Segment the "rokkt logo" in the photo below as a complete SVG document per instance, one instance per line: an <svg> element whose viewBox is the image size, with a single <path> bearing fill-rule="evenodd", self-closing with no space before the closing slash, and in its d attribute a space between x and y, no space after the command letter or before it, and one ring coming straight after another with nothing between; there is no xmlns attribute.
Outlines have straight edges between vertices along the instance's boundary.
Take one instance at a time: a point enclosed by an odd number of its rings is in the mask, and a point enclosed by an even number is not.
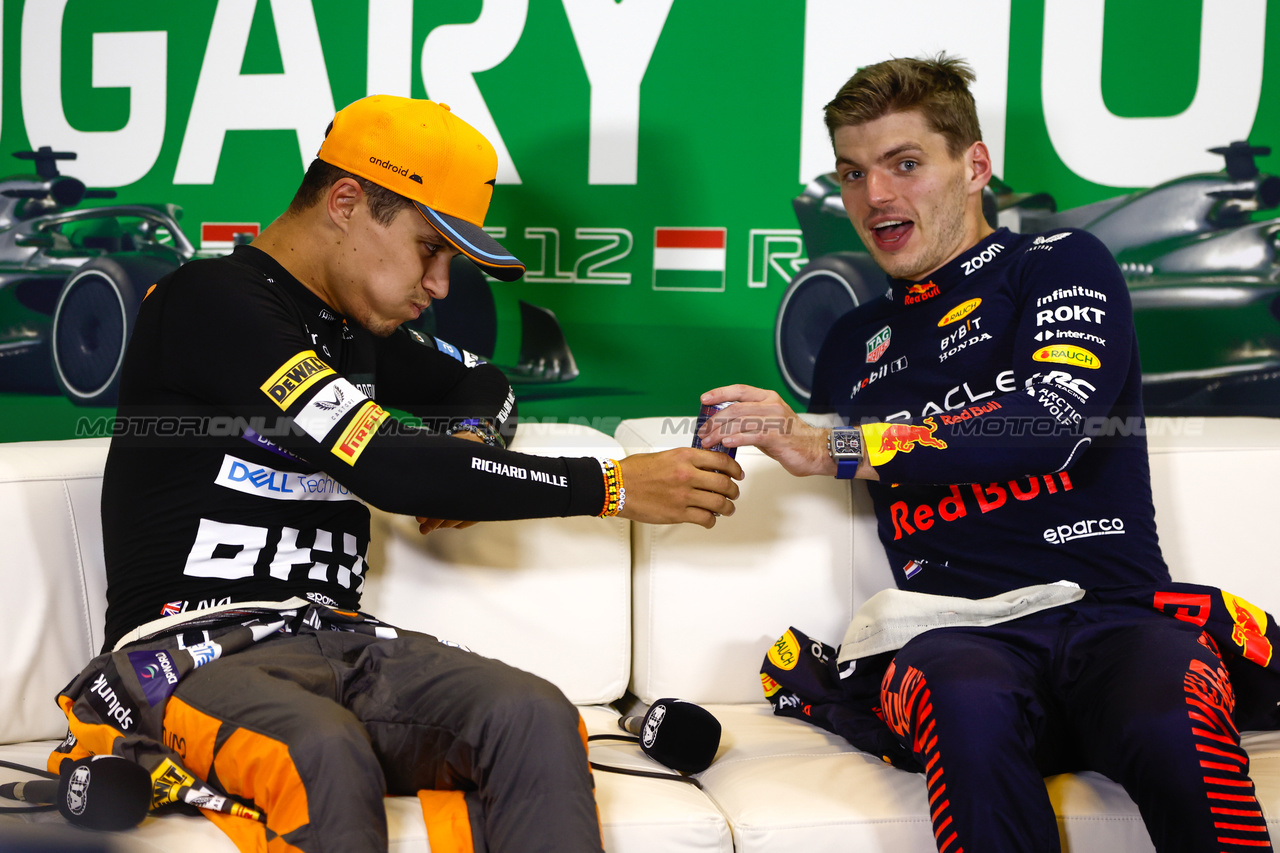
<svg viewBox="0 0 1280 853"><path fill-rule="evenodd" d="M66 804L71 813L81 816L87 807L87 791L91 777L91 771L89 765L81 765L74 770L69 781L66 794Z"/></svg>
<svg viewBox="0 0 1280 853"><path fill-rule="evenodd" d="M664 705L655 705L650 711L645 720L645 726L642 738L644 746L652 748L656 739L657 733L660 726L665 717L666 709Z"/></svg>
<svg viewBox="0 0 1280 853"><path fill-rule="evenodd" d="M1060 305L1055 308L1038 311L1036 315L1036 326L1063 322L1072 322L1079 321L1095 323L1101 323L1106 314L1104 310L1092 307L1074 304Z"/></svg>

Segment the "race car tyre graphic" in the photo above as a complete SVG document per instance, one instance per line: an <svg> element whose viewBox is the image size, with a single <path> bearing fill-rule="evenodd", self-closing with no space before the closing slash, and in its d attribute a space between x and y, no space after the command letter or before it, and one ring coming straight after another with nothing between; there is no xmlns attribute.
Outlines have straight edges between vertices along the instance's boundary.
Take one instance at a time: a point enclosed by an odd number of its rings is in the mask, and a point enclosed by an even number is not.
<svg viewBox="0 0 1280 853"><path fill-rule="evenodd" d="M59 389L75 404L86 406L113 406L116 402L121 366L138 307L148 287L176 267L171 262L144 255L123 254L98 258L82 266L68 279L58 298L53 317L51 346L54 372Z"/></svg>
<svg viewBox="0 0 1280 853"><path fill-rule="evenodd" d="M865 253L841 252L819 257L802 268L791 281L780 302L775 327L775 352L780 372L789 390L806 403L811 395L815 359L829 330L839 317L866 301L881 296L887 287L884 274Z"/></svg>

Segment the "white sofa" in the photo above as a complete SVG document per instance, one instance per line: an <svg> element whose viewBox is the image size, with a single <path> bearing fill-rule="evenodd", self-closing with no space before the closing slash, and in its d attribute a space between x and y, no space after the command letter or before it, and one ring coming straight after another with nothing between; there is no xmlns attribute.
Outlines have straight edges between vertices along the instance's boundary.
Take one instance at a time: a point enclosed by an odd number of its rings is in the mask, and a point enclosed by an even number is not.
<svg viewBox="0 0 1280 853"><path fill-rule="evenodd" d="M412 521L376 513L365 609L392 623L425 630L548 677L580 706L591 733L616 731L614 703L628 691L646 702L672 696L705 705L725 727L720 750L698 789L682 783L596 772L595 777L606 848L611 853L768 851L928 853L933 847L923 777L898 771L807 723L772 716L757 675L764 651L790 624L830 643L838 642L856 606L891 582L864 489L832 480L792 478L757 452L746 448L737 455L747 473L737 513L712 529L647 526L585 518L487 524L420 537ZM6 612L0 630L0 759L41 766L66 724L52 697L101 646L104 591L99 500L106 441L89 440L0 444L0 514L5 548L0 572ZM1152 474L1162 545L1176 579L1216 584L1274 611L1280 609L1280 579L1271 543L1276 503L1268 488L1280 475L1280 420L1152 420ZM1136 809L1120 788L1094 773L1047 779L1068 851L1150 851L1151 847ZM688 444L691 419L650 418L623 422L613 438L582 426L522 426L515 448L534 453L609 456ZM167 814L107 839L116 851L235 851L229 840L204 818ZM1250 732L1246 737L1261 802L1280 833L1280 735ZM416 798L387 798L392 851L429 851ZM591 747L597 762L656 768L633 748L605 743ZM50 834L62 818L48 813L21 819ZM29 828L0 816L0 844ZM18 777L0 769L0 782Z"/></svg>

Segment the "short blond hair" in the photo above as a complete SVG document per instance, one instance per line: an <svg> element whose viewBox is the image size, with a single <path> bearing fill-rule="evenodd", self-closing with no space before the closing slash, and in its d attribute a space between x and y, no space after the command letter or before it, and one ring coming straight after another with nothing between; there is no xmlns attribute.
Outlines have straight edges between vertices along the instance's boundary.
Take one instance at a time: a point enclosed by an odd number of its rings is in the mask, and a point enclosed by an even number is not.
<svg viewBox="0 0 1280 853"><path fill-rule="evenodd" d="M917 110L923 114L931 129L946 137L949 154L954 157L982 138L975 103L968 87L977 78L965 60L941 54L933 58L896 58L862 68L846 82L834 99L825 106L826 127L831 135L840 127L861 125L894 112Z"/></svg>

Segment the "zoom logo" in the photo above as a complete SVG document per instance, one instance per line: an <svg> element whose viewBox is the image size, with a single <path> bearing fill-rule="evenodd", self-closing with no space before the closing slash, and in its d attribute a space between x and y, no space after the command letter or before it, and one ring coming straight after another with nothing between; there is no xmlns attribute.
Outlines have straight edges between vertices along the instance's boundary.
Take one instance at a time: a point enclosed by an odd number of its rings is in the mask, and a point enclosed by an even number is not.
<svg viewBox="0 0 1280 853"><path fill-rule="evenodd" d="M1064 544L1078 539L1106 535L1125 534L1124 521L1119 518L1107 519L1085 520L1044 529L1043 536L1045 541L1051 544Z"/></svg>

